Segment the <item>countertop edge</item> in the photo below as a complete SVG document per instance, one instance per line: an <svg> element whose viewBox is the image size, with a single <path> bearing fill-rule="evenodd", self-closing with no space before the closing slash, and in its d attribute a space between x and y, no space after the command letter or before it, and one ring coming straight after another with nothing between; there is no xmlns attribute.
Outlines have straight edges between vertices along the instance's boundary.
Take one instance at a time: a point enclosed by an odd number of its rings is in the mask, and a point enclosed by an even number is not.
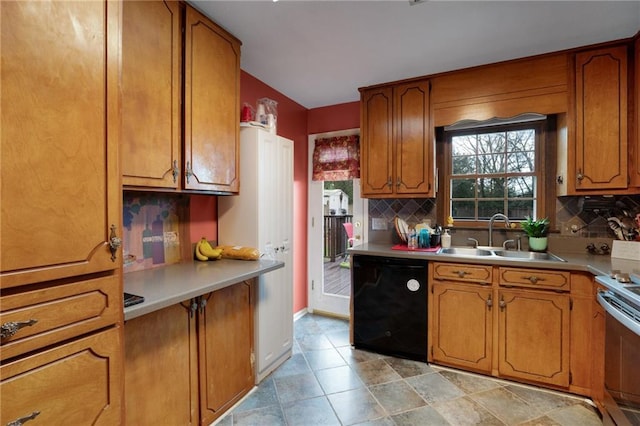
<svg viewBox="0 0 640 426"><path fill-rule="evenodd" d="M556 255L565 260L564 262L541 260L529 260L525 261L507 258L500 258L492 256L490 258L457 256L431 252L408 251L391 249L391 245L387 245L379 243L365 243L348 249L348 253L354 254L417 259L424 259L430 261L439 261L478 264L492 264L496 265L527 268L550 269L586 272L596 275L607 275L613 270L620 270L624 272L633 272L640 273L640 266L634 262L601 255L592 255L584 253L570 253L551 251Z"/></svg>
<svg viewBox="0 0 640 426"><path fill-rule="evenodd" d="M182 263L141 271L124 273L123 283L124 291L145 297L145 302L124 308L124 320L127 321L210 292L222 289L229 286L264 274L284 267L284 261L267 260L249 261L225 259L207 263L191 262Z"/></svg>

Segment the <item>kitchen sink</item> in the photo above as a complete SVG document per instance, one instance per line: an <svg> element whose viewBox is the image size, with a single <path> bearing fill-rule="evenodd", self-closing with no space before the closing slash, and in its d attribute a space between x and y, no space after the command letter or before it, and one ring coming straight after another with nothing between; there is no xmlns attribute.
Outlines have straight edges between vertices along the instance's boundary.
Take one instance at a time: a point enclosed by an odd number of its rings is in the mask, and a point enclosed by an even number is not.
<svg viewBox="0 0 640 426"><path fill-rule="evenodd" d="M494 251L494 255L498 256L512 259L531 260L535 260L556 261L565 262L565 260L559 257L548 252L542 252L520 251L513 251L501 250L499 251Z"/></svg>
<svg viewBox="0 0 640 426"><path fill-rule="evenodd" d="M471 257L480 256L491 256L492 252L489 250L473 248L455 247L449 248L442 248L439 253L451 255L468 256L473 256Z"/></svg>
<svg viewBox="0 0 640 426"><path fill-rule="evenodd" d="M498 257L507 258L511 260L534 261L548 261L565 262L565 260L551 253L547 252L514 251L495 248L480 248L458 247L452 247L448 248L443 248L438 251L439 254L445 254L454 256L469 257L490 257L494 256Z"/></svg>

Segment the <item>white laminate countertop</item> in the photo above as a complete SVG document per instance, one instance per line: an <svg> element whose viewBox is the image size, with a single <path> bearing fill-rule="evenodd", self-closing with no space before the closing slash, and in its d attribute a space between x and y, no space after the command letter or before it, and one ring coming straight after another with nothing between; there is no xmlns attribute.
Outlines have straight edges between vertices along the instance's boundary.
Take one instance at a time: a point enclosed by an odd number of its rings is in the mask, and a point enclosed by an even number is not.
<svg viewBox="0 0 640 426"><path fill-rule="evenodd" d="M245 261L241 260L222 259L217 261L203 262L193 261L140 271L124 273L124 291L133 294L145 297L145 302L124 308L124 320L129 320L222 288L247 280L280 268L284 267L284 262L272 260Z"/></svg>
<svg viewBox="0 0 640 426"><path fill-rule="evenodd" d="M470 257L429 252L392 250L392 244L372 243L365 243L348 249L348 253L368 255L417 259L424 259L432 261L441 261L483 264L490 264L528 268L537 268L570 270L590 272L595 275L609 275L613 269L623 272L640 274L640 262L613 258L607 255L592 255L584 253L565 253L561 251L550 251L566 261L564 262L544 260L521 260L510 258L503 258L496 256L484 256Z"/></svg>

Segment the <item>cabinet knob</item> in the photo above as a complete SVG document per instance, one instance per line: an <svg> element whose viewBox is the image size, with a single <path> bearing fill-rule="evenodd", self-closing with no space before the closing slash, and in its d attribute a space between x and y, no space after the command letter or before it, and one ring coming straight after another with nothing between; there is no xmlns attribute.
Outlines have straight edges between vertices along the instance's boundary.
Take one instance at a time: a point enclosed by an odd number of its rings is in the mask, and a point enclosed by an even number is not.
<svg viewBox="0 0 640 426"><path fill-rule="evenodd" d="M0 338L5 339L9 338L16 334L20 329L28 326L32 326L39 321L35 319L30 319L26 321L10 322L3 323L0 327Z"/></svg>
<svg viewBox="0 0 640 426"><path fill-rule="evenodd" d="M35 419L40 413L39 411L35 411L30 414L17 419L13 421L7 423L6 426L20 426L27 422L27 421Z"/></svg>
<svg viewBox="0 0 640 426"><path fill-rule="evenodd" d="M544 278L540 278L536 276L524 276L523 278L530 281L532 284L536 284L538 281L542 281L546 280Z"/></svg>
<svg viewBox="0 0 640 426"><path fill-rule="evenodd" d="M579 184L584 179L584 175L582 173L581 169L578 169L578 174L577 172L576 178Z"/></svg>
<svg viewBox="0 0 640 426"><path fill-rule="evenodd" d="M471 273L463 270L452 271L459 276L458 277L462 278L466 277L464 276Z"/></svg>
<svg viewBox="0 0 640 426"><path fill-rule="evenodd" d="M111 254L111 259L114 263L116 259L117 258L116 254L122 243L122 240L118 237L117 236L116 232L116 228L114 224L112 224L110 230L111 228L111 231L109 241L109 247Z"/></svg>

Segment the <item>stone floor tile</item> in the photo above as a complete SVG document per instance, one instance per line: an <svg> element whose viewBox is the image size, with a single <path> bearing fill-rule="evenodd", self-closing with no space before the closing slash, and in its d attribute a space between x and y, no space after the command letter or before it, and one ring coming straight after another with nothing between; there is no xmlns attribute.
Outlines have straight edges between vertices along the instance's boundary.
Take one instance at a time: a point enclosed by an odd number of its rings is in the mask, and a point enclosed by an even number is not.
<svg viewBox="0 0 640 426"><path fill-rule="evenodd" d="M372 360L377 359L382 359L384 356L373 352L366 351L358 349L354 349L349 346L345 347L341 347L337 348L339 352L348 364L355 364Z"/></svg>
<svg viewBox="0 0 640 426"><path fill-rule="evenodd" d="M490 378L478 375L465 373L466 372L456 372L448 370L443 370L438 373L454 384L464 392L470 394L500 387L500 385Z"/></svg>
<svg viewBox="0 0 640 426"><path fill-rule="evenodd" d="M493 389L468 395L477 402L505 423L510 424L516 424L526 422L539 417L543 414L534 407L528 404L514 393L510 392L503 387Z"/></svg>
<svg viewBox="0 0 640 426"><path fill-rule="evenodd" d="M344 330L339 330L327 332L326 335L327 337L334 346L335 347L342 347L349 346L350 344L349 336L349 332L348 328Z"/></svg>
<svg viewBox="0 0 640 426"><path fill-rule="evenodd" d="M280 405L276 405L243 412L233 415L234 426L262 426L266 425L273 426L286 426L286 422Z"/></svg>
<svg viewBox="0 0 640 426"><path fill-rule="evenodd" d="M312 370L318 370L346 365L346 362L335 348L304 352L303 354Z"/></svg>
<svg viewBox="0 0 640 426"><path fill-rule="evenodd" d="M303 400L289 402L282 405L282 409L284 413L286 420L289 425L303 425L307 426L324 425L335 425L340 426L341 424L334 412L326 396L319 397Z"/></svg>
<svg viewBox="0 0 640 426"><path fill-rule="evenodd" d="M419 376L412 377L405 379L407 383L411 385L416 391L419 394L430 404L439 401L457 398L465 395L461 390L438 373L432 373Z"/></svg>
<svg viewBox="0 0 640 426"><path fill-rule="evenodd" d="M427 363L400 358L389 357L385 358L385 362L391 366L401 377L406 378L434 372L434 370Z"/></svg>
<svg viewBox="0 0 640 426"><path fill-rule="evenodd" d="M352 370L348 365L316 371L315 374L321 386L324 390L326 395L364 387L364 384L359 377L356 372Z"/></svg>
<svg viewBox="0 0 640 426"><path fill-rule="evenodd" d="M357 389L329 395L328 398L343 425L350 425L380 418L386 416L385 411L366 388Z"/></svg>
<svg viewBox="0 0 640 426"><path fill-rule="evenodd" d="M427 406L419 408L392 416L393 420L397 426L451 426L433 407Z"/></svg>
<svg viewBox="0 0 640 426"><path fill-rule="evenodd" d="M279 402L274 382L272 376L269 376L249 395L245 398L243 402L234 409L234 413L251 410L268 406L278 404Z"/></svg>
<svg viewBox="0 0 640 426"><path fill-rule="evenodd" d="M312 371L302 353L292 355L292 356L274 371L271 376L274 378L278 378L288 376L311 372Z"/></svg>
<svg viewBox="0 0 640 426"><path fill-rule="evenodd" d="M401 376L382 359L374 359L374 360L353 364L352 367L364 383L369 386L393 381L401 379Z"/></svg>
<svg viewBox="0 0 640 426"><path fill-rule="evenodd" d="M455 399L435 402L431 405L439 414L451 424L458 426L472 425L495 426L502 426L505 424L480 405L468 397L463 397Z"/></svg>
<svg viewBox="0 0 640 426"><path fill-rule="evenodd" d="M554 410L546 414L547 416L563 426L570 426L574 425L587 426L602 426L602 421L599 415L594 408L590 409L582 405L572 405L574 406L565 407Z"/></svg>
<svg viewBox="0 0 640 426"><path fill-rule="evenodd" d="M280 402L282 403L320 396L324 394L323 390L320 386L314 374L310 372L297 375L287 376L280 378L273 378Z"/></svg>
<svg viewBox="0 0 640 426"><path fill-rule="evenodd" d="M415 391L412 387L402 380L369 387L370 391L387 413L394 414L420 407L427 404Z"/></svg>

